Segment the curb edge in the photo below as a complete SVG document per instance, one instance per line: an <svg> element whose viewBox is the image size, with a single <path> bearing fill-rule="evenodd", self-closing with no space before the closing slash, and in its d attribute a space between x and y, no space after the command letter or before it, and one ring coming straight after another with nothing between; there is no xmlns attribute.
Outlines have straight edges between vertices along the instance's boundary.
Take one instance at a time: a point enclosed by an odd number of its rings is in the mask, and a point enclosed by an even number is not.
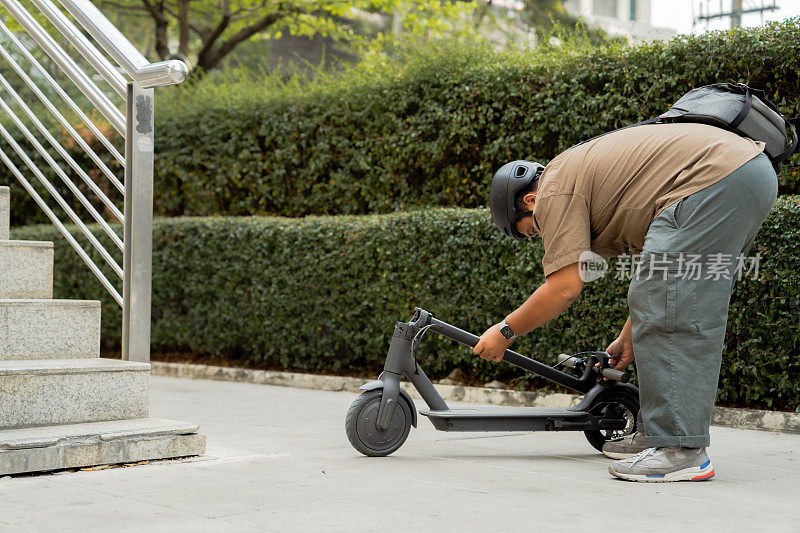
<svg viewBox="0 0 800 533"><path fill-rule="evenodd" d="M358 392L358 387L372 380L361 378L310 374L291 372L262 370L183 363L151 361L151 374L157 376L228 381L330 391ZM544 393L454 385L435 384L444 400L511 406L569 407L577 404L581 396L562 393ZM800 434L800 413L721 407L715 407L712 422L713 426ZM404 387L414 399L421 399L416 390L403 382Z"/></svg>

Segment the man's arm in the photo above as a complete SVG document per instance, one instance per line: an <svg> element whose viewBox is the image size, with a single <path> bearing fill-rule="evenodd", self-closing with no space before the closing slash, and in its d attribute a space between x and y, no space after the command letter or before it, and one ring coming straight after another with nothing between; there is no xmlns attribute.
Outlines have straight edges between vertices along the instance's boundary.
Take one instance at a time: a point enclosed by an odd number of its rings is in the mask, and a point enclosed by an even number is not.
<svg viewBox="0 0 800 533"><path fill-rule="evenodd" d="M522 335L550 321L566 309L579 295L583 287L583 281L579 274L578 262L576 262L550 274L542 285L516 310L506 317L506 322L515 334ZM500 361L511 342L500 333L500 324L496 324L487 330L483 335L473 351L484 359L495 361Z"/></svg>
<svg viewBox="0 0 800 533"><path fill-rule="evenodd" d="M537 288L535 292L516 310L507 316L506 322L515 334L522 335L548 322L560 314L573 303L582 290L584 283L579 274L579 266L577 262L566 266L548 276L544 284Z"/></svg>
<svg viewBox="0 0 800 533"><path fill-rule="evenodd" d="M619 336L619 338L624 340L628 342L632 342L632 330L631 319L630 314L627 319Z"/></svg>

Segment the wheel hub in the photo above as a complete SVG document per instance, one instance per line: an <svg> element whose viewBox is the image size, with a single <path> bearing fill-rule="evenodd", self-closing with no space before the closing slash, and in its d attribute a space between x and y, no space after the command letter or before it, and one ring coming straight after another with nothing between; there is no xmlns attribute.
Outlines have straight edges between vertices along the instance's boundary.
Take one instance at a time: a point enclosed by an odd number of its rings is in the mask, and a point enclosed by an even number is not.
<svg viewBox="0 0 800 533"><path fill-rule="evenodd" d="M623 418L625 421L625 428L617 430L611 430L606 432L607 439L615 439L624 437L632 433L635 425L635 418L632 412L625 406L619 403L612 403L604 408L603 412L605 416Z"/></svg>
<svg viewBox="0 0 800 533"><path fill-rule="evenodd" d="M394 445L397 441L403 437L406 422L404 412L399 405L395 407L393 415L389 422L389 426L384 430L378 429L376 425L380 403L380 398L377 398L365 406L359 415L357 426L357 432L359 437L365 445L377 450L385 449Z"/></svg>

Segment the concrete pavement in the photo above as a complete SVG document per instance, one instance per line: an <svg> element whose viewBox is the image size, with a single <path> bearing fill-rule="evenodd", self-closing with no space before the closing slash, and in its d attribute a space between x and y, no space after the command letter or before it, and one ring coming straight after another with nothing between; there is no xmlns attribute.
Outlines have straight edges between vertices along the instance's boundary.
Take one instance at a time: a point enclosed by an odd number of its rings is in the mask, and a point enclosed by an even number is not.
<svg viewBox="0 0 800 533"><path fill-rule="evenodd" d="M424 417L399 452L387 458L366 458L353 451L346 438L342 424L353 394L240 383L152 377L151 416L193 420L209 438L206 457L159 462L134 467L0 479L0 531L7 533L38 531L135 531L139 532L336 531L616 531L641 530L649 532L722 531L800 532L800 436L713 427L710 454L718 475L710 482L665 484L633 484L609 477L607 459L593 450L581 433L452 434L436 432Z"/></svg>

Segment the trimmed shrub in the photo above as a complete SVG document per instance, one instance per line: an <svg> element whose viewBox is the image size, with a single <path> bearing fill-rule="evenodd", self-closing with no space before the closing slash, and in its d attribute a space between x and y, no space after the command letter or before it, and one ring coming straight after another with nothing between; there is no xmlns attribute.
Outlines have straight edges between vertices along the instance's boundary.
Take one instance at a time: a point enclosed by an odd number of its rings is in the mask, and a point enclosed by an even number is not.
<svg viewBox="0 0 800 533"><path fill-rule="evenodd" d="M499 52L484 44L436 43L433 49L414 50L386 65L366 62L347 71L312 82L242 81L219 86L207 84L158 90L157 103L156 213L162 215L254 215L354 214L403 210L418 206L484 206L492 172L509 160L524 158L545 162L580 140L657 115L691 88L721 81L744 82L764 89L787 116L800 116L800 20L794 19L755 29L740 29L630 47ZM782 193L798 192L798 159L795 155L782 174ZM21 225L38 211L15 193L14 220Z"/></svg>
<svg viewBox="0 0 800 533"><path fill-rule="evenodd" d="M355 71L347 74L348 85L337 82L276 92L260 91L255 83L245 84L253 92L226 101L222 90L174 92L169 102L180 98L181 106L170 105L159 118L160 139L157 190L161 212L168 215L244 215L269 213L289 216L389 212L417 206L484 206L492 173L508 160L524 158L546 162L568 147L602 132L658 115L691 88L721 81L746 82L764 89L788 116L800 116L800 41L800 20L761 28L681 38L634 47L612 47L586 50L576 54L569 50L527 53L499 52L480 45L454 43L416 52L403 60L400 71ZM796 190L796 156L783 172L784 192Z"/></svg>
<svg viewBox="0 0 800 533"><path fill-rule="evenodd" d="M384 360L395 321L409 319L414 306L423 307L441 319L478 334L522 303L544 281L540 264L542 253L540 242L513 244L499 235L485 209L435 209L385 215L322 217L296 219L253 217L156 219L154 234L152 347L154 351L188 351L294 370L377 374ZM797 304L800 293L800 258L795 250L800 234L800 197L781 197L761 230L750 254L762 254L758 279L737 281L732 298L718 400L730 404L796 409L800 403L800 337ZM618 334L627 316L627 282L609 277L587 284L579 299L559 318L516 341L513 349L553 364L557 353L604 349ZM60 236L48 225L13 230L14 239L55 240L55 297L103 299L103 339L107 348L120 345L120 310ZM432 334L425 338L418 353L421 365L432 377L442 377L458 366L474 381L513 380L518 388L541 384L504 365L485 362L451 341Z"/></svg>

